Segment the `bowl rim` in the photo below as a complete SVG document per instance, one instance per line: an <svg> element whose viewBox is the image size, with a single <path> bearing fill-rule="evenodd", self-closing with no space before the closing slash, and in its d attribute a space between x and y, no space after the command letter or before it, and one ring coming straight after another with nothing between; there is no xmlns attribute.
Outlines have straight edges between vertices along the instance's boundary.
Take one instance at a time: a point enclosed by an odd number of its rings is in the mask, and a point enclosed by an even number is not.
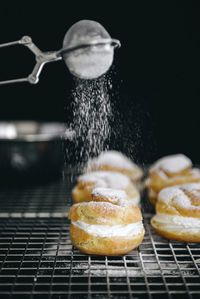
<svg viewBox="0 0 200 299"><path fill-rule="evenodd" d="M63 140L71 140L74 136L75 132L71 129L67 127L67 126L64 122L46 121L24 120L13 120L5 121L1 120L0 123L0 130L3 125L5 129L7 125L8 126L15 126L20 124L21 125L25 125L29 124L35 125L38 127L50 125L51 127L53 126L58 129L57 130L57 131L45 133L39 133L41 132L34 133L30 133L18 136L10 135L11 136L7 135L0 134L0 142L10 142L14 141L25 142L40 142L44 141Z"/></svg>

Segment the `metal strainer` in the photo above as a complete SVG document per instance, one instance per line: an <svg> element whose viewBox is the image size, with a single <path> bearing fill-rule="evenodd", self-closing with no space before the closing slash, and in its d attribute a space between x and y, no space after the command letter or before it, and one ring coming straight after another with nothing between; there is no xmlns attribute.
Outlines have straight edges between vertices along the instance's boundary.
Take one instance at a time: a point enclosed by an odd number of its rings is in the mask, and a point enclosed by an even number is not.
<svg viewBox="0 0 200 299"><path fill-rule="evenodd" d="M28 82L32 84L38 83L40 74L45 64L51 62L63 59L65 62L71 73L77 77L84 79L94 79L99 77L108 71L113 62L114 48L116 47L120 47L120 43L117 39L112 39L103 26L97 22L89 20L83 20L74 24L67 32L64 38L62 50L57 51L43 52L34 44L29 36L23 36L20 40L8 43L0 44L0 48L16 45L23 45L29 48L34 54L36 59L36 63L31 74L24 78L15 79L4 81L0 81L0 85L21 82Z"/></svg>

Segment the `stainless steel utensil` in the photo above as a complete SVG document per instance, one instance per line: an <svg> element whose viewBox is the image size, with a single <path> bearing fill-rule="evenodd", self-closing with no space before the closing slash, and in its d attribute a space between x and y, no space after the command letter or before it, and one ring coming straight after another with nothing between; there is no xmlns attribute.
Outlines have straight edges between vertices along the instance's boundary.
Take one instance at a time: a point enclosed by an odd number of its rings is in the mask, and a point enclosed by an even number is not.
<svg viewBox="0 0 200 299"><path fill-rule="evenodd" d="M39 181L47 181L51 178L61 175L64 165L64 142L73 138L74 133L66 128L62 123L49 123L29 121L24 121L20 122L16 121L14 122L0 122L0 182L7 183L5 184L16 182L22 184L28 181L30 183L36 183Z"/></svg>
<svg viewBox="0 0 200 299"><path fill-rule="evenodd" d="M4 81L0 81L0 85L6 84L26 82L33 84L38 83L40 74L45 64L51 62L62 60L64 60L71 73L78 77L85 79L93 79L99 77L107 71L113 62L113 49L120 46L120 42L116 39L112 39L102 25L97 22L87 20L83 20L74 24L66 33L63 43L63 48L57 51L43 52L33 43L31 37L25 36L19 40L7 43L0 44L0 48L8 47L18 45L22 45L26 47L35 55L36 63L32 72L27 77L23 78L8 80Z"/></svg>

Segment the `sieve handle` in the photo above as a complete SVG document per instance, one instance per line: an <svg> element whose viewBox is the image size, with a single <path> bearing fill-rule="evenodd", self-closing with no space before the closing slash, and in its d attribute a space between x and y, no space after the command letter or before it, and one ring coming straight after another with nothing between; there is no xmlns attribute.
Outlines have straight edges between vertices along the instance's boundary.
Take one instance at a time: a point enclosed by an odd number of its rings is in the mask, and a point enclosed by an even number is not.
<svg viewBox="0 0 200 299"><path fill-rule="evenodd" d="M56 51L52 52L43 52L33 43L31 38L28 36L24 36L19 40L7 43L1 44L0 43L0 48L8 47L16 45L23 45L25 46L35 55L36 63L31 74L24 78L14 79L10 80L0 81L0 85L10 84L15 83L27 82L33 84L35 84L39 82L39 77L42 70L45 64L51 62L61 60L62 58Z"/></svg>

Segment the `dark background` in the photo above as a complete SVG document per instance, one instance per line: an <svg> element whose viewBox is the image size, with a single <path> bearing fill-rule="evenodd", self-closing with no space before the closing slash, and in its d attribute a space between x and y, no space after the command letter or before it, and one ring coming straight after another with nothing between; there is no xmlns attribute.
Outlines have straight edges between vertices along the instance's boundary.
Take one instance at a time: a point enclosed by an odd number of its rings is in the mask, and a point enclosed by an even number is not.
<svg viewBox="0 0 200 299"><path fill-rule="evenodd" d="M119 135L112 146L124 150L134 147L132 153L139 162L150 162L160 156L173 153L182 152L192 158L195 163L200 163L200 144L199 140L200 120L199 114L200 92L199 86L200 82L200 8L198 2L177 2L131 1L129 6L128 1L110 2L95 1L91 2L83 1L43 1L37 2L7 1L5 5L1 3L0 16L0 42L12 41L20 38L24 35L30 35L37 46L43 50L55 50L61 48L64 35L72 24L81 19L90 19L98 21L106 28L113 38L120 39L122 47L116 54L113 75L113 101L116 111L119 111L124 123ZM70 109L63 109L70 105L70 96L73 80L66 67L64 62L57 62L46 66L41 76L39 84L34 86L25 83L17 85L0 86L0 120L17 119L23 119L54 120L70 122L71 118ZM21 46L5 50L1 49L0 64L0 79L9 79L26 75L31 72L35 60L30 52ZM130 144L128 142L129 138L133 138Z"/></svg>

